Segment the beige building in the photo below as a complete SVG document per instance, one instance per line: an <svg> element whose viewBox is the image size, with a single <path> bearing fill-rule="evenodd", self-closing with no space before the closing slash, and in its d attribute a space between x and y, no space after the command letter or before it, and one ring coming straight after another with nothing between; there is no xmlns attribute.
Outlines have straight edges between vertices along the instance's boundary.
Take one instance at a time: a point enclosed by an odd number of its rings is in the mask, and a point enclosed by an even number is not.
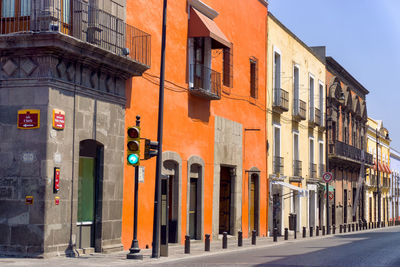
<svg viewBox="0 0 400 267"><path fill-rule="evenodd" d="M267 97L268 157L268 167L270 191L269 200L269 219L268 230L271 235L273 228L277 228L279 234L283 234L284 228L289 228L289 218L290 214L296 214L296 226L297 232L304 227L311 227L321 226L324 221L324 195L320 183L322 174L325 170L325 124L324 120L325 106L325 70L324 59L320 59L314 52L271 14L269 12L268 23L268 58Z"/></svg>

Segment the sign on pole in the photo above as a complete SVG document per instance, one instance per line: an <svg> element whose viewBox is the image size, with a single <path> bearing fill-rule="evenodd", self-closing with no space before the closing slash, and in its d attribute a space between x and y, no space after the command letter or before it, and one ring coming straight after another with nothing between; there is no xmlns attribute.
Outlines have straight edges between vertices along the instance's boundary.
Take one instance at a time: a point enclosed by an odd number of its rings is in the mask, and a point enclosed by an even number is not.
<svg viewBox="0 0 400 267"><path fill-rule="evenodd" d="M332 180L333 176L332 173L328 172L325 172L322 177L325 182L328 183Z"/></svg>

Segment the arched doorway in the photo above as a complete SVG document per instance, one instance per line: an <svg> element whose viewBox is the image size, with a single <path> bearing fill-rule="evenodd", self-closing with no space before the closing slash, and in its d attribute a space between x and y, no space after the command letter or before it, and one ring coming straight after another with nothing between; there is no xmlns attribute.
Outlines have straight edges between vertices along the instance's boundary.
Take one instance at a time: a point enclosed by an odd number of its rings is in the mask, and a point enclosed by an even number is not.
<svg viewBox="0 0 400 267"><path fill-rule="evenodd" d="M186 230L191 239L201 240L203 237L204 227L203 222L204 214L203 210L204 194L204 162L201 157L197 156L191 156L188 160L188 165L187 198L187 226Z"/></svg>
<svg viewBox="0 0 400 267"><path fill-rule="evenodd" d="M102 204L103 180L103 170L104 146L100 143L94 140L84 140L80 142L79 153L79 166L78 189L77 222L77 248L88 248L93 247L97 251L101 251L101 236Z"/></svg>

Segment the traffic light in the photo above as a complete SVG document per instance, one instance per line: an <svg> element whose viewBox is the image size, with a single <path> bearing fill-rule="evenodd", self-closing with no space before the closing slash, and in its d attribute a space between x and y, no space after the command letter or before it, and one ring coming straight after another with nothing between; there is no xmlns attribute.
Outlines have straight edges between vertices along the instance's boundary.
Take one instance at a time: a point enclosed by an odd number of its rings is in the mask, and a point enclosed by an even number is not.
<svg viewBox="0 0 400 267"><path fill-rule="evenodd" d="M145 146L144 159L146 160L158 155L158 142L156 141L152 141L149 139L145 139Z"/></svg>
<svg viewBox="0 0 400 267"><path fill-rule="evenodd" d="M128 134L127 141L127 161L128 165L137 166L141 165L140 164L140 127L137 126L133 127L129 127L127 131L127 136Z"/></svg>

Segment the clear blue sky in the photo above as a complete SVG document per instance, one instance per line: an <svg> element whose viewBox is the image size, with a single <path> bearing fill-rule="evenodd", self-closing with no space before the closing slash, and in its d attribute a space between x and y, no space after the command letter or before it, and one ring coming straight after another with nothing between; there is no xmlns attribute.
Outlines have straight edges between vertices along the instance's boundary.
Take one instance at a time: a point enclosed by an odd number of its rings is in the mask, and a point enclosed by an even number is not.
<svg viewBox="0 0 400 267"><path fill-rule="evenodd" d="M389 130L392 141L391 145L399 151L400 147L400 0L269 0L269 9L280 21L309 46L318 46L322 45L327 47L327 55L334 58L370 92L367 96L367 102L368 116L374 119L383 120L383 124Z"/></svg>

